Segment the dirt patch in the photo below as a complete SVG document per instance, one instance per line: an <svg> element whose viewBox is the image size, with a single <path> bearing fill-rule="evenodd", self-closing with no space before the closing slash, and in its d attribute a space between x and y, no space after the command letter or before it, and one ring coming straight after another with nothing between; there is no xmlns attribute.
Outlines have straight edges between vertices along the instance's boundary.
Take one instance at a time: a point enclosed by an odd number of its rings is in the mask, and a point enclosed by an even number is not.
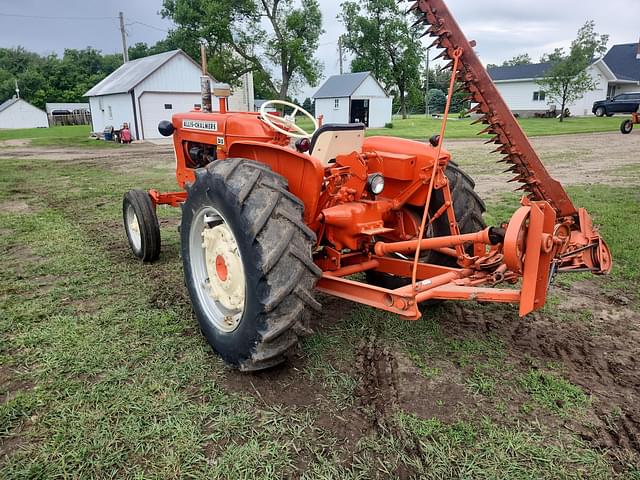
<svg viewBox="0 0 640 480"><path fill-rule="evenodd" d="M640 185L640 175L619 175L619 171L630 166L640 166L640 157L629 153L640 151L640 136L623 136L618 133L570 135L539 137L531 139L534 148L552 176L565 186L597 184L622 185ZM506 183L515 174L502 172L508 167L503 163L496 163L501 157L497 154L490 154L496 145L485 145L483 140L451 140L446 142L446 147L452 154L453 159L459 163L476 181L476 191L486 200L498 200L501 194L512 190ZM606 145L606 153L600 147Z"/></svg>
<svg viewBox="0 0 640 480"><path fill-rule="evenodd" d="M11 148L18 147L25 147L29 145L30 145L31 141L27 139L10 139L12 140L8 140L2 141L0 143L0 147L7 147Z"/></svg>
<svg viewBox="0 0 640 480"><path fill-rule="evenodd" d="M537 313L521 320L514 310L484 306L473 308L457 305L446 306L451 313L440 318L446 335L477 334L489 334L503 339L509 353L509 361L525 369L532 360L542 365L553 361L561 366L563 376L592 397L593 411L588 421L577 428L581 436L599 447L609 449L615 458L635 458L640 463L640 315L636 311L611 301L593 281L575 283L570 289L559 290L563 305L556 316ZM566 319L566 312L574 313L574 318ZM585 311L590 313L584 318Z"/></svg>
<svg viewBox="0 0 640 480"><path fill-rule="evenodd" d="M35 210L25 201L13 200L15 201L8 201L0 203L0 213L19 214L31 213Z"/></svg>

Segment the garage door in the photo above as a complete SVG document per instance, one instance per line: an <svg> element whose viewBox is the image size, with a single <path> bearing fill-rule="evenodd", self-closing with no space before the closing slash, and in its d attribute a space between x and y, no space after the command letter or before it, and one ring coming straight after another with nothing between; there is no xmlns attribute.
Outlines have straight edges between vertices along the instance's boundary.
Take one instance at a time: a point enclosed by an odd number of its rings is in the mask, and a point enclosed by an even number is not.
<svg viewBox="0 0 640 480"><path fill-rule="evenodd" d="M146 92L139 98L140 114L143 130L141 134L145 139L161 138L157 128L160 121L165 120L170 120L173 115L177 113L182 113L193 110L194 106L201 103L201 98L199 93L150 93Z"/></svg>

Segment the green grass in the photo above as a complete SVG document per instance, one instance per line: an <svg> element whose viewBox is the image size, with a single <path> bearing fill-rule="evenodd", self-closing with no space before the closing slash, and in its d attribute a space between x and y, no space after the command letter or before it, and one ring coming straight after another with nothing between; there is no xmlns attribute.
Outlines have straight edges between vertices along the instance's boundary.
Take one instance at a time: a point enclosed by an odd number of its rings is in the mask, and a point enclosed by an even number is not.
<svg viewBox="0 0 640 480"><path fill-rule="evenodd" d="M135 187L174 188L170 170L153 166L140 171L114 172L103 166L27 160L3 161L0 167L0 206L23 200L31 209L17 213L0 207L0 376L0 446L13 445L5 458L0 453L0 479L54 478L335 479L399 478L401 470L416 478L523 478L596 479L617 477L605 454L567 433L548 429L529 413L541 412L557 421L591 407L584 393L562 377L562 367L549 371L515 366L504 341L484 332L447 332L440 324L453 310L445 306L426 309L423 321L407 322L378 311L358 306L304 342L303 353L282 373L241 377L227 369L202 339L184 292L175 209L160 209L161 218L175 224L163 227L163 256L152 267L138 263L129 254L120 224L122 191ZM423 418L403 404L376 430L360 419L368 414L355 402L360 374L355 369L358 344L373 338L380 348L396 352L403 381L426 382L435 398L415 398L417 407L431 400L440 409L454 409L455 419L444 421L436 412ZM569 189L576 203L590 209L612 249L617 266L607 284L631 293L640 280L637 239L640 211L637 190L595 185ZM301 407L255 393L284 377L292 388L307 388ZM504 202L490 205L489 219L506 219L518 204L511 196ZM460 392L461 404L454 404L437 389L446 386ZM497 312L516 318L511 307L495 307Z"/></svg>
<svg viewBox="0 0 640 480"><path fill-rule="evenodd" d="M89 138L91 131L91 127L86 125L78 126L61 126L49 128L26 129L6 130L0 130L0 142L10 140L29 140L31 144L36 146L83 147L120 147L121 145L111 142L104 142Z"/></svg>
<svg viewBox="0 0 640 480"><path fill-rule="evenodd" d="M618 131L621 120L617 117L607 118L585 117L568 118L562 123L555 119L537 119L529 118L519 119L520 124L528 136L540 136ZM425 140L436 134L440 134L441 120L435 119L430 119L420 116L413 116L408 119L393 119L393 129L371 129L367 131L367 135L388 135L411 139ZM481 125L471 125L472 120L451 118L447 125L447 138L456 139L476 138L478 132L485 128Z"/></svg>

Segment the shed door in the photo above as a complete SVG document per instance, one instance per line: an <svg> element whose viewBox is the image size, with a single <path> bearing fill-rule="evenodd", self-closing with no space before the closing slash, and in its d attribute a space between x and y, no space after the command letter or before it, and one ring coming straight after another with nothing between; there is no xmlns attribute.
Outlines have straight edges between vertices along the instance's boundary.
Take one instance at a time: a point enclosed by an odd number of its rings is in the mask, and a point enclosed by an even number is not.
<svg viewBox="0 0 640 480"><path fill-rule="evenodd" d="M144 139L157 138L161 138L158 128L158 124L163 120L170 120L174 114L187 112L193 110L194 106L201 103L200 93L152 93L146 92L139 98L139 115L141 119L142 130L141 135Z"/></svg>

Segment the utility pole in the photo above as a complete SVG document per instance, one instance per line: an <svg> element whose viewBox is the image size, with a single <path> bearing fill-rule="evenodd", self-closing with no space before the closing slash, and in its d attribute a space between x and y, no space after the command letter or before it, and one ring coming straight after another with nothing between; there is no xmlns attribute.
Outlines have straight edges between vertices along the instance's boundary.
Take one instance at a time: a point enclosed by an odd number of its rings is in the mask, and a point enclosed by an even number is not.
<svg viewBox="0 0 640 480"><path fill-rule="evenodd" d="M15 79L15 87L16 94L18 99L20 99L20 92L18 84L17 79Z"/></svg>
<svg viewBox="0 0 640 480"><path fill-rule="evenodd" d="M123 53L123 57L124 63L128 63L129 61L129 57L126 39L126 34L125 27L124 16L123 12L119 12L120 27L122 40Z"/></svg>
<svg viewBox="0 0 640 480"><path fill-rule="evenodd" d="M341 34L338 39L338 47L339 57L340 75L343 75L343 45L342 40L343 38Z"/></svg>
<svg viewBox="0 0 640 480"><path fill-rule="evenodd" d="M430 97L429 93L430 89L430 49L427 49L426 62L426 86L425 99L426 113L426 117L429 118L430 114L430 108L429 103Z"/></svg>

